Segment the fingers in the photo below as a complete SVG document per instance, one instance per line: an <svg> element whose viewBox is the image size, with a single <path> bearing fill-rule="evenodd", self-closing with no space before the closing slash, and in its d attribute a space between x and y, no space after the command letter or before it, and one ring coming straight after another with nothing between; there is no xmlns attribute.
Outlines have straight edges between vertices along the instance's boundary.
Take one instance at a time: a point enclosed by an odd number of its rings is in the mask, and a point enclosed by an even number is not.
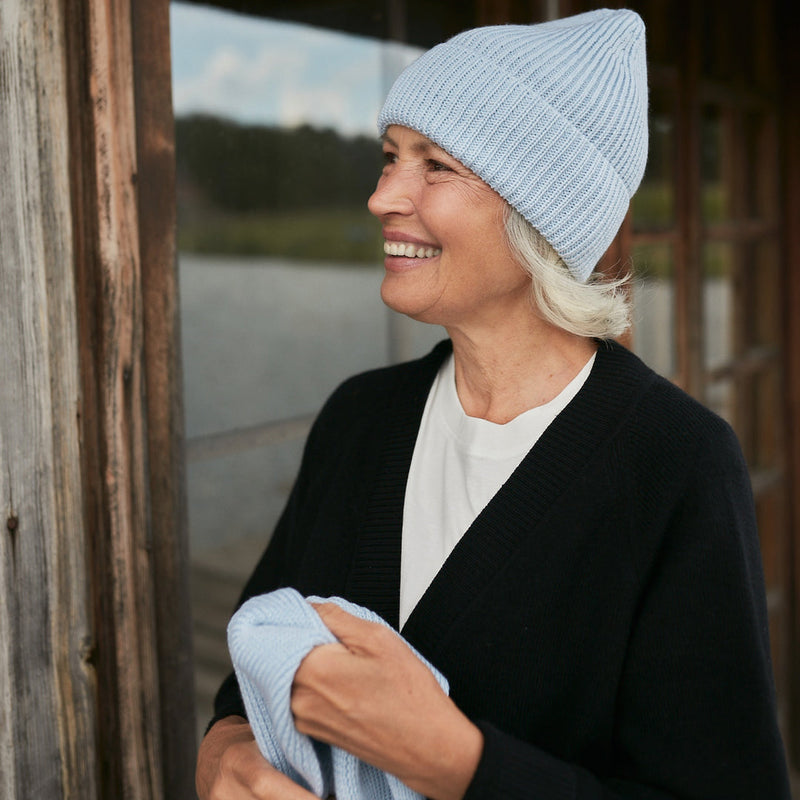
<svg viewBox="0 0 800 800"><path fill-rule="evenodd" d="M316 796L299 786L286 776L270 766L269 770L263 771L249 788L254 793L254 797L258 800L319 800ZM248 795L242 797L251 800Z"/></svg>
<svg viewBox="0 0 800 800"><path fill-rule="evenodd" d="M361 619L349 613L334 603L312 604L325 625L348 650L355 653L365 653L372 652L401 643L400 637L388 627L379 623Z"/></svg>
<svg viewBox="0 0 800 800"><path fill-rule="evenodd" d="M355 617L332 603L320 603L314 607L338 642L315 647L303 660L295 674L292 691L291 708L298 731L346 750L362 760L394 775L424 796L457 798L463 795L479 760L483 745L482 734L447 696L431 672L399 635L387 626Z"/></svg>
<svg viewBox="0 0 800 800"><path fill-rule="evenodd" d="M261 755L250 727L246 720L240 717L229 717L218 722L211 728L201 743L198 755L196 774L196 787L199 800L316 800L315 796L296 784L269 764Z"/></svg>

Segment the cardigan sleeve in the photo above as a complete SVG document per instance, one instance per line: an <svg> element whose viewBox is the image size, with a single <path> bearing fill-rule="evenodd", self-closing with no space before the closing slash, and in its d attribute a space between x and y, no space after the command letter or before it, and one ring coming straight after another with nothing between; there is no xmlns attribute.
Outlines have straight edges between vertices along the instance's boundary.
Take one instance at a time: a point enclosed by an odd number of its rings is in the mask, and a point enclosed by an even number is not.
<svg viewBox="0 0 800 800"><path fill-rule="evenodd" d="M716 447L700 452L647 574L630 636L616 701L614 751L607 774L597 776L506 734L486 723L477 722L484 735L484 752L465 800L487 800L491 798L553 800L685 800L707 798L731 800L790 800L784 752L777 726L763 577L749 477L732 431Z"/></svg>

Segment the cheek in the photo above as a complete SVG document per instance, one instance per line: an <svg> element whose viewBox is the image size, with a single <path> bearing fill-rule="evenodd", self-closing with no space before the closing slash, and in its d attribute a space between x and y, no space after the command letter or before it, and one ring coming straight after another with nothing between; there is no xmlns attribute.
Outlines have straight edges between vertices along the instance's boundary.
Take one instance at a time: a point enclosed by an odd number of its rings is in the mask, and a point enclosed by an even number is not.
<svg viewBox="0 0 800 800"><path fill-rule="evenodd" d="M459 207L459 216L475 230L480 230L484 235L494 240L505 240L505 222L508 205L500 196L483 183L477 184L470 183L459 186L456 194Z"/></svg>

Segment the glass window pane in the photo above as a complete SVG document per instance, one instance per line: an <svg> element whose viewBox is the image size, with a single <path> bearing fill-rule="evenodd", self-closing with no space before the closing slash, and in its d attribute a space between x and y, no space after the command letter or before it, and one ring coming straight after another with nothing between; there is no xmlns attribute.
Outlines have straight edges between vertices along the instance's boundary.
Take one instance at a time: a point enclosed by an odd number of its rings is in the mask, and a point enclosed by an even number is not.
<svg viewBox="0 0 800 800"><path fill-rule="evenodd" d="M733 202L733 183L732 166L735 162L732 154L733 138L731 115L713 106L706 106L701 117L701 197L703 218L706 223L724 222L731 219L734 213Z"/></svg>
<svg viewBox="0 0 800 800"><path fill-rule="evenodd" d="M676 371L675 290L672 246L666 243L635 246L633 250L633 261L636 277L633 290L633 315L632 338L634 351L656 371L668 377L673 376Z"/></svg>
<svg viewBox="0 0 800 800"><path fill-rule="evenodd" d="M743 79L752 75L754 68L754 55L753 36L755 20L753 10L761 4L742 4L736 7L736 13L730 13L726 20L727 24L720 24L720 16L723 6L712 3L699 3L698 8L702 16L702 46L700 50L703 74L708 77L729 81L737 77Z"/></svg>
<svg viewBox="0 0 800 800"><path fill-rule="evenodd" d="M386 357L387 323L378 295L382 273L376 268L308 262L298 265L279 259L249 259L217 255L183 254L180 259L187 436L192 437L256 424L269 420L316 412L328 394L342 378Z"/></svg>
<svg viewBox="0 0 800 800"><path fill-rule="evenodd" d="M386 315L377 292L382 254L379 226L366 210L366 201L375 184L381 160L374 122L386 87L398 70L418 53L416 49L302 25L236 14L194 4L172 3L173 65L178 173L179 229L189 436L264 421L283 415L314 412L333 386L348 373L387 361Z"/></svg>
<svg viewBox="0 0 800 800"><path fill-rule="evenodd" d="M710 369L729 363L735 355L734 330L734 246L728 243L710 242L703 247L703 321L705 366Z"/></svg>
<svg viewBox="0 0 800 800"><path fill-rule="evenodd" d="M774 119L762 113L752 112L743 115L742 126L742 142L746 153L742 162L743 176L743 200L745 205L744 212L749 218L772 221L776 219L779 209L779 201L776 177L779 174L776 163L778 152Z"/></svg>
<svg viewBox="0 0 800 800"><path fill-rule="evenodd" d="M198 737L202 735L211 716L214 693L231 668L225 638L227 622L246 580L262 551L289 493L301 455L302 441L295 440L207 461L189 463L187 470L189 521L191 536L191 572L196 705Z"/></svg>
<svg viewBox="0 0 800 800"><path fill-rule="evenodd" d="M733 381L729 380L724 380L711 383L706 386L705 403L709 408L727 421L733 426L735 423L735 405L736 395Z"/></svg>
<svg viewBox="0 0 800 800"><path fill-rule="evenodd" d="M755 344L762 346L777 347L781 346L783 309L780 287L780 249L777 240L768 239L759 243L752 248L753 257L752 266L756 278L752 281L753 291L753 308L750 315L753 320L755 331Z"/></svg>
<svg viewBox="0 0 800 800"><path fill-rule="evenodd" d="M178 233L187 437L221 433L286 417L314 414L334 386L351 373L388 361L390 327L379 294L382 253L379 226L366 210L366 199L374 187L381 160L374 122L388 83L419 50L402 45L188 3L172 3L171 14L179 219ZM434 329L426 336L407 336L423 348L442 334Z"/></svg>
<svg viewBox="0 0 800 800"><path fill-rule="evenodd" d="M178 235L186 428L191 454L197 438L314 414L338 383L355 372L386 363L398 349L391 341L396 326L381 302L379 289L383 273L380 228L365 204L376 183L382 161L375 122L384 94L398 72L420 52L417 48L198 4L171 3L173 93L176 124ZM215 578L202 584L221 588L218 600L202 592L194 613L198 655L198 721L201 729L209 717L211 695L226 671L225 623L246 577L267 542L294 479L303 445L301 433L288 440L256 448L240 436L231 456L190 462L187 471L192 572L198 582L212 568ZM441 329L417 324L402 327L404 353L422 353L443 336ZM384 3L375 3L375 14L385 14ZM258 6L243 1L241 11Z"/></svg>
<svg viewBox="0 0 800 800"><path fill-rule="evenodd" d="M248 450L224 457L190 463L187 470L188 478L189 521L192 532L192 543L195 551L216 548L230 538L259 537L262 549L269 536L291 488L304 442L295 440Z"/></svg>
<svg viewBox="0 0 800 800"><path fill-rule="evenodd" d="M648 158L646 171L641 184L631 202L632 215L634 230L663 229L672 227L675 222L675 135L674 124L675 114L673 93L663 89L655 88L651 91L649 115L650 133Z"/></svg>

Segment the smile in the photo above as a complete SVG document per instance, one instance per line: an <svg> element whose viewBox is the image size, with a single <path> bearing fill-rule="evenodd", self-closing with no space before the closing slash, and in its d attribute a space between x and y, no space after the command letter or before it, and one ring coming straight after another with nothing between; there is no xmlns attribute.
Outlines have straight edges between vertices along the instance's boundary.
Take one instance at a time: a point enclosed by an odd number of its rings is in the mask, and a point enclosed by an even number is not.
<svg viewBox="0 0 800 800"><path fill-rule="evenodd" d="M416 258L430 258L441 254L441 249L417 245L408 243L384 241L384 253L393 256L400 256Z"/></svg>

